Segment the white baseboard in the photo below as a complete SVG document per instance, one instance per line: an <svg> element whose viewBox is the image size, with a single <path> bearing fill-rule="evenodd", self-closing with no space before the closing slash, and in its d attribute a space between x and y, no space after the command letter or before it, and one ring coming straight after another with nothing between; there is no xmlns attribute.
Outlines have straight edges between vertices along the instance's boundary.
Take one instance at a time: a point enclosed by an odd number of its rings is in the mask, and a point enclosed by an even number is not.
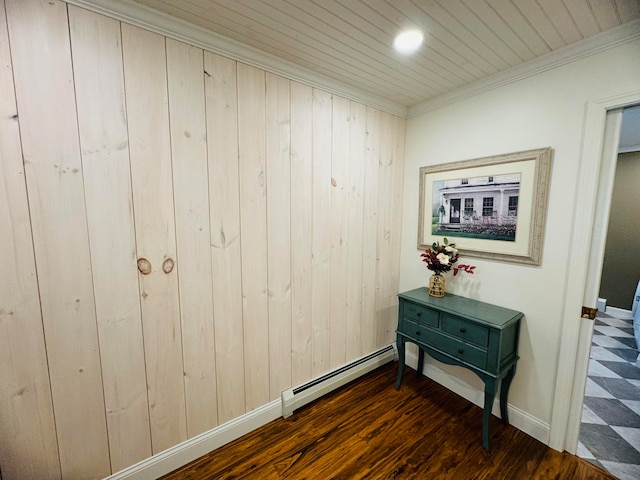
<svg viewBox="0 0 640 480"><path fill-rule="evenodd" d="M607 306L605 312L606 313L620 319L625 319L629 320L633 319L633 314L631 310L622 309L617 307Z"/></svg>
<svg viewBox="0 0 640 480"><path fill-rule="evenodd" d="M146 480L164 475L282 416L286 417L292 414L293 410L367 373L380 366L397 358L397 354L394 344L383 348L308 383L313 384L318 383L317 387L306 389L297 395L295 402L293 392L299 387L283 392L282 400L275 400L259 408L157 454L106 478L105 480ZM286 409L284 399L288 391L290 400Z"/></svg>
<svg viewBox="0 0 640 480"><path fill-rule="evenodd" d="M145 480L154 479L166 474L270 422L281 417L282 409L280 398L250 412L170 448L108 477L104 480Z"/></svg>
<svg viewBox="0 0 640 480"><path fill-rule="evenodd" d="M217 427L201 434L105 478L105 480L146 480L162 476L282 416L282 402L278 399ZM484 402L484 392L453 376L431 363L426 363L423 374L471 402L483 408ZM508 405L510 424L548 446L550 425L511 405ZM417 369L417 356L410 352L406 352L406 364ZM492 410L493 415L500 417L499 401L497 397Z"/></svg>
<svg viewBox="0 0 640 480"><path fill-rule="evenodd" d="M422 374L442 385L450 390L482 408L484 408L484 391L476 388L459 378L455 377L441 369L435 364L425 362L425 365ZM509 424L545 444L549 446L550 432L550 425L534 417L518 408L508 404ZM406 351L406 364L415 369L417 368L417 354ZM492 408L492 414L500 418L499 394L497 395Z"/></svg>

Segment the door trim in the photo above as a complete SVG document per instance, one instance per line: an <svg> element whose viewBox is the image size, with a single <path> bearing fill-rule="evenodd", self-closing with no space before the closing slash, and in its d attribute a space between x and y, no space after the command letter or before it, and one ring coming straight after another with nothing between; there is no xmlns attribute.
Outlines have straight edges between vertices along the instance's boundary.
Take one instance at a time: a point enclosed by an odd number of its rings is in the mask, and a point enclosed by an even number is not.
<svg viewBox="0 0 640 480"><path fill-rule="evenodd" d="M581 207L575 209L571 233L566 286L563 310L557 373L550 429L549 447L562 451L578 441L568 437L569 421L575 422L575 418L580 414L585 391L574 391L575 378L577 374L576 363L583 356L588 345L585 338L580 337L581 329L580 313L586 289L590 287L587 282L596 281L587 278L593 228L597 204L596 196L602 159L602 152L607 111L640 102L640 89L630 92L591 101L587 105L576 196L574 205Z"/></svg>
<svg viewBox="0 0 640 480"><path fill-rule="evenodd" d="M595 307L599 292L613 190L618 154L618 149L622 119L622 108L607 110L596 198L596 206L592 231L583 304L591 307ZM564 448L572 454L576 453L579 437L581 420L593 332L595 323L585 318L579 320L580 325L573 385L569 410L567 431ZM596 309L592 308L595 315Z"/></svg>

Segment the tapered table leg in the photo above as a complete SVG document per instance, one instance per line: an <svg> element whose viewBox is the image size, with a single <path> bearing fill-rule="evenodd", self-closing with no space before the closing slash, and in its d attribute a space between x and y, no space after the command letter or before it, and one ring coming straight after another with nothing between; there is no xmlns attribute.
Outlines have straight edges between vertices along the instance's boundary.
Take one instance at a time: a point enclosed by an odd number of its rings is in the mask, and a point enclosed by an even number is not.
<svg viewBox="0 0 640 480"><path fill-rule="evenodd" d="M405 365L405 342L403 337L397 334L397 339L396 341L398 353L398 370L395 388L397 390L399 389L401 384Z"/></svg>
<svg viewBox="0 0 640 480"><path fill-rule="evenodd" d="M510 369L505 377L502 382L500 396L500 404L502 423L509 425L508 415L507 402L509 388L513 378L515 374L515 364Z"/></svg>
<svg viewBox="0 0 640 480"><path fill-rule="evenodd" d="M497 380L492 378L487 378L485 381L485 398L483 416L482 436L483 438L483 447L489 452L489 431L491 412L496 391Z"/></svg>

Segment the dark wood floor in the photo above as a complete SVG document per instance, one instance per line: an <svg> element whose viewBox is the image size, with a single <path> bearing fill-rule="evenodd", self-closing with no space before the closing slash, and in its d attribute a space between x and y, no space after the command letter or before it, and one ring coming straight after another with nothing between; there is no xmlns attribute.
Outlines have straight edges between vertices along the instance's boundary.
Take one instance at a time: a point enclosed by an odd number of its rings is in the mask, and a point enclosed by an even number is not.
<svg viewBox="0 0 640 480"><path fill-rule="evenodd" d="M493 417L491 427L491 453L486 452L481 445L481 409L434 382L408 369L399 392L393 388L397 364L393 362L301 409L288 419L278 419L166 476L162 480L197 479L450 479L456 480L489 479L527 480L616 479L581 458L552 450L525 434Z"/></svg>

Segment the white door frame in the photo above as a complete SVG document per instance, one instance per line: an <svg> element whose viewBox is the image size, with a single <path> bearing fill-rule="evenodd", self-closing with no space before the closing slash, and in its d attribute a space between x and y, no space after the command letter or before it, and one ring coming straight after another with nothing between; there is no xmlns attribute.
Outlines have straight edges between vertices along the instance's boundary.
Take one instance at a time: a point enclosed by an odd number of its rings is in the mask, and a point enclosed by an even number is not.
<svg viewBox="0 0 640 480"><path fill-rule="evenodd" d="M584 296L582 305L592 307L596 305L600 287L612 198L616 173L621 128L622 124L622 108L607 110L605 125L596 199L596 203ZM581 319L573 384L565 444L564 448L569 452L575 454L577 449L579 437L585 389L590 358L590 353L595 322L588 319Z"/></svg>
<svg viewBox="0 0 640 480"><path fill-rule="evenodd" d="M593 282L599 282L599 278L588 278L588 272L594 224L598 204L597 195L601 169L606 117L609 110L620 108L640 102L640 89L635 91L591 101L587 104L583 140L580 159L577 188L568 262L559 355L549 441L549 446L560 451L567 450L575 454L578 430L575 426L579 424L584 396L584 387L586 380L585 355L588 361L589 342L593 326L590 322L585 325L580 316L586 292L593 289ZM601 230L594 235L603 235Z"/></svg>

